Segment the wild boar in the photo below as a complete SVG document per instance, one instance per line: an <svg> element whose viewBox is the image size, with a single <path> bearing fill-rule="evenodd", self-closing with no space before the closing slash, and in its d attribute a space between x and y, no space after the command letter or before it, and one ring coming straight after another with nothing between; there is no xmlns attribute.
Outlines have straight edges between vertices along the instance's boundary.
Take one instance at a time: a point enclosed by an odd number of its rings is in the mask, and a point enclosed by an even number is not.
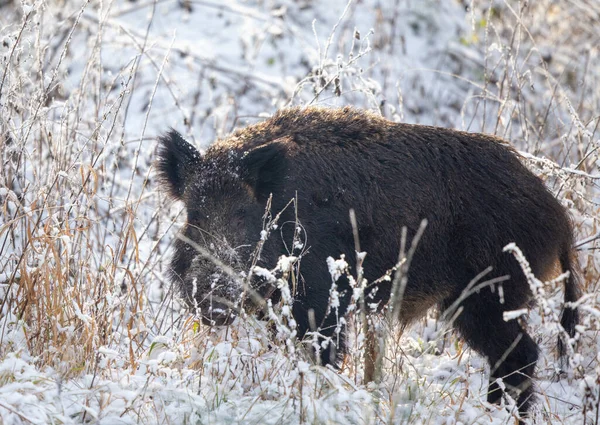
<svg viewBox="0 0 600 425"><path fill-rule="evenodd" d="M545 280L566 271L564 302L575 302L579 295L573 249L573 229L567 212L534 174L521 163L516 150L495 137L426 126L394 123L372 113L351 108L335 109L308 107L282 110L263 122L244 128L213 144L203 155L173 130L160 138L157 168L163 185L171 197L184 203L188 218L175 245L172 261L172 279L190 306L200 308L204 318L218 325L229 321L244 292L241 273L248 272L255 247L261 236L265 206L269 199L272 212L283 211L279 223L300 223L306 238L292 308L300 339L314 325L323 336L332 335L338 319L327 311L332 280L326 259L344 254L352 269L356 263L355 243L348 210L355 210L361 248L368 255L364 265L364 278L373 283L397 262L404 225L410 242L423 218L429 221L409 265L407 286L397 311L403 324L416 319L434 305L442 311L457 303L472 279L491 265L487 280L509 275L508 280L480 289L458 302L462 310L452 323L469 345L488 359L491 369L489 401L498 402L502 393L495 379L502 378L507 389L518 401L522 413L527 412L532 394L531 380L538 357L538 346L516 320L505 321L502 313L526 307L533 296L524 274L515 258L502 250L508 243L516 243L530 262L532 273ZM284 240L291 240L298 225L280 226L280 235L267 239L256 265L271 268L282 254L290 253ZM369 288L368 302L382 308L390 300L391 282L383 280ZM344 275L337 281L341 316L347 310L352 291ZM577 309L566 307L560 322L571 337L578 322ZM278 296L262 279L249 279L250 285L261 296ZM338 353L345 348L343 337L332 344ZM321 356L324 363L336 363L327 351ZM284 206L292 199L297 199L295 211Z"/></svg>

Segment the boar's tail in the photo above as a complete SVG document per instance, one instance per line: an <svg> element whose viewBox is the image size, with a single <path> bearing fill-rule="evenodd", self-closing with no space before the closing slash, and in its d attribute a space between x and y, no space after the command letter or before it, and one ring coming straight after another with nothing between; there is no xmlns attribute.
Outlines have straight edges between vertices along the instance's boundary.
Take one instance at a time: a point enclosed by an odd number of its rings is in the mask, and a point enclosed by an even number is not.
<svg viewBox="0 0 600 425"><path fill-rule="evenodd" d="M573 303L577 301L581 295L578 281L578 277L576 269L573 265L574 260L574 256L570 248L564 250L560 257L561 266L563 271L568 271L570 276L565 280L564 295L564 303ZM562 326L571 338L575 336L575 328L579 321L579 314L577 308L573 307L569 305L565 305L560 322ZM558 343L559 356L563 357L566 351L565 342L559 334Z"/></svg>

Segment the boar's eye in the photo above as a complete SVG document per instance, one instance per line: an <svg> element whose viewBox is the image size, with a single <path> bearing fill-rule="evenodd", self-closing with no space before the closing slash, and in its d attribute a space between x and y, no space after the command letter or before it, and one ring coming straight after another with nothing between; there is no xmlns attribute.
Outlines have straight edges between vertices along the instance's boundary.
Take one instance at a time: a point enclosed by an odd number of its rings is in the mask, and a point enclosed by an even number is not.
<svg viewBox="0 0 600 425"><path fill-rule="evenodd" d="M206 224L208 220L208 216L205 214L199 211L188 211L187 221L191 224L202 228L206 227Z"/></svg>
<svg viewBox="0 0 600 425"><path fill-rule="evenodd" d="M244 208L239 208L234 212L232 220L232 224L237 228L241 228L244 227L246 220L247 210Z"/></svg>
<svg viewBox="0 0 600 425"><path fill-rule="evenodd" d="M245 220L247 216L247 211L245 207L243 207L238 209L237 209L234 214L234 217L238 220Z"/></svg>

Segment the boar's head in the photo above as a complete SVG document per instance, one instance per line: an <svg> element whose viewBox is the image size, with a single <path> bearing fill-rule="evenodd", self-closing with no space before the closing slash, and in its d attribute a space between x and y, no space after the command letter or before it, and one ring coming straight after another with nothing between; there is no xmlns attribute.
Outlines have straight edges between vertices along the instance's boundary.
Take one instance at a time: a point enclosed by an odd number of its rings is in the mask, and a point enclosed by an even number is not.
<svg viewBox="0 0 600 425"><path fill-rule="evenodd" d="M159 147L157 167L162 186L171 197L184 203L187 219L174 245L174 253L171 262L171 280L180 290L189 307L200 312L204 322L219 325L229 323L250 287L254 294L264 295L273 291L269 284L255 277L251 280L245 277L251 266L251 261L261 234L265 205L270 195L279 185L285 159L279 143L269 143L249 149L240 144L222 142L214 145L203 155L173 130L159 139ZM263 252L262 260L266 263L274 260L266 260Z"/></svg>

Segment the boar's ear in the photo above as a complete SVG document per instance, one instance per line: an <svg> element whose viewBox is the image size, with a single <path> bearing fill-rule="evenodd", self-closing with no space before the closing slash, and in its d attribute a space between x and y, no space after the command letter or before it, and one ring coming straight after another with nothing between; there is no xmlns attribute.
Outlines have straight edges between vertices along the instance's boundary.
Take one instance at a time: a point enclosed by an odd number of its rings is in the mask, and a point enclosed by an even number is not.
<svg viewBox="0 0 600 425"><path fill-rule="evenodd" d="M282 140L277 140L253 149L245 153L242 160L244 171L244 181L252 187L257 199L264 200L280 186L282 185L285 174L287 160L286 155L286 141Z"/></svg>
<svg viewBox="0 0 600 425"><path fill-rule="evenodd" d="M182 199L186 186L189 182L190 177L198 170L201 162L201 155L199 151L189 143L176 131L172 129L170 131L158 139L159 143L157 166L158 174L162 184L172 198L178 200Z"/></svg>

